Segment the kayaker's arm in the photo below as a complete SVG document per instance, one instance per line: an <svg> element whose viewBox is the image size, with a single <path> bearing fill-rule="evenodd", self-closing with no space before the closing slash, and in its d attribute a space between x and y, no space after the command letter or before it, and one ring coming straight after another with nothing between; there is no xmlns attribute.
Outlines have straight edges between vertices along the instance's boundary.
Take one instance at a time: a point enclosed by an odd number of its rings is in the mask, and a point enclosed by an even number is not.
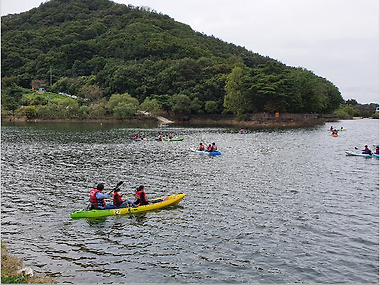
<svg viewBox="0 0 380 285"><path fill-rule="evenodd" d="M106 194L102 193L98 192L97 194L96 192L96 198L99 199L104 199L109 197L110 193L104 193Z"/></svg>

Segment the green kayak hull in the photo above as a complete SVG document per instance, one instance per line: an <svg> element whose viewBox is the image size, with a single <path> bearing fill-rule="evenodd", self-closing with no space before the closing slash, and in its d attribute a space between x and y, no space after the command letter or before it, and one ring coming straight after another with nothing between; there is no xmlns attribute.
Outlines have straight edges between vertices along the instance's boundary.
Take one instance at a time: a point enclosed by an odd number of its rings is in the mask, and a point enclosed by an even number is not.
<svg viewBox="0 0 380 285"><path fill-rule="evenodd" d="M164 137L163 141L182 141L185 139L183 138L169 139L165 138Z"/></svg>

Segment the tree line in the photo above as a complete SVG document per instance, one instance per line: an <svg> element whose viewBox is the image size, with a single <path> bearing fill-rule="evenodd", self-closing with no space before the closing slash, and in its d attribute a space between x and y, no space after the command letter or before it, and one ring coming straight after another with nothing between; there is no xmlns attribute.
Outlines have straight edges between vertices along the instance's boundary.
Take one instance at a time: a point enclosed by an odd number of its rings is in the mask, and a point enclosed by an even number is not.
<svg viewBox="0 0 380 285"><path fill-rule="evenodd" d="M9 102L18 100L11 97L18 92L14 86L30 89L33 81L41 81L46 90L53 93L68 93L88 100L78 101L80 107L86 106L90 108L103 102L109 102L113 96L129 96L135 100L134 105L152 110L159 110L176 114L238 114L259 112L330 113L337 109L344 101L337 87L327 79L317 76L307 69L287 66L279 61L251 52L244 48L192 30L190 26L175 21L171 18L146 7L118 4L108 0L51 0L25 13L2 16L2 107L6 110L13 110Z"/></svg>

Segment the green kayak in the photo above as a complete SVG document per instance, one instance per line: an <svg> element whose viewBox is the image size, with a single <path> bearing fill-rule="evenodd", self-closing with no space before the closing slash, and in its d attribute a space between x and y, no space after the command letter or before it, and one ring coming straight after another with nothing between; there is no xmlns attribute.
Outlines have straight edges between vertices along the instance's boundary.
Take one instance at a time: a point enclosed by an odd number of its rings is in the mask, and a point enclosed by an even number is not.
<svg viewBox="0 0 380 285"><path fill-rule="evenodd" d="M174 139L163 138L163 141L182 141L185 139L183 138L172 138Z"/></svg>

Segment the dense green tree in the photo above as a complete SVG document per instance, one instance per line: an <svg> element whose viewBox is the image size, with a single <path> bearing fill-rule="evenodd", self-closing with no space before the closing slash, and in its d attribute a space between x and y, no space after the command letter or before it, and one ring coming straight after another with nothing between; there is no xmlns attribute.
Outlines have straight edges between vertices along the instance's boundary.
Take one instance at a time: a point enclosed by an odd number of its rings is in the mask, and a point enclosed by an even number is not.
<svg viewBox="0 0 380 285"><path fill-rule="evenodd" d="M202 101L197 97L195 97L192 101L191 99L190 108L192 113L194 113L199 114L204 113L203 110L203 105L204 105Z"/></svg>
<svg viewBox="0 0 380 285"><path fill-rule="evenodd" d="M24 112L28 119L30 119L36 116L36 107L34 106L27 106L26 108L25 106Z"/></svg>
<svg viewBox="0 0 380 285"><path fill-rule="evenodd" d="M187 95L181 94L175 94L170 98L171 106L171 111L175 113L176 114L188 114L191 112L190 103L191 105L191 100Z"/></svg>
<svg viewBox="0 0 380 285"><path fill-rule="evenodd" d="M20 86L13 85L12 86L4 88L2 88L1 97L1 103L5 108L7 110L11 111L12 113L19 107L19 103L21 100L23 96L23 90Z"/></svg>
<svg viewBox="0 0 380 285"><path fill-rule="evenodd" d="M218 103L214 101L206 101L205 106L205 111L210 114L211 114L215 113L213 114L219 113L218 107Z"/></svg>
<svg viewBox="0 0 380 285"><path fill-rule="evenodd" d="M64 99L59 101L58 105L62 111L60 112L66 117L73 117L77 115L79 110L79 106L77 101L72 98L66 98Z"/></svg>
<svg viewBox="0 0 380 285"><path fill-rule="evenodd" d="M80 97L89 99L91 102L95 102L102 98L103 97L103 93L100 87L96 85L86 85L88 86L84 86L79 90L78 94Z"/></svg>
<svg viewBox="0 0 380 285"><path fill-rule="evenodd" d="M118 105L113 108L113 112L116 119L126 119L126 118L135 114L137 110L135 105L131 103L121 102Z"/></svg>
<svg viewBox="0 0 380 285"><path fill-rule="evenodd" d="M143 111L146 111L152 113L158 113L161 111L161 107L157 99L151 99L148 97L146 98L145 98L144 102L140 104L139 109Z"/></svg>
<svg viewBox="0 0 380 285"><path fill-rule="evenodd" d="M229 111L236 114L243 114L246 110L246 104L244 96L241 91L243 72L243 68L240 66L236 66L232 71L227 77L225 88L226 92L226 95L224 99L224 107Z"/></svg>
<svg viewBox="0 0 380 285"><path fill-rule="evenodd" d="M139 104L139 103L137 99L132 97L127 93L123 93L125 94L116 94L112 95L108 102L107 107L110 113L114 113L114 108L120 104L121 103L125 104L123 106L130 104L131 104L136 111Z"/></svg>
<svg viewBox="0 0 380 285"><path fill-rule="evenodd" d="M162 95L158 95L153 94L153 95L149 96L153 99L157 100L158 103L165 112L169 112L171 109L171 96L167 94Z"/></svg>

